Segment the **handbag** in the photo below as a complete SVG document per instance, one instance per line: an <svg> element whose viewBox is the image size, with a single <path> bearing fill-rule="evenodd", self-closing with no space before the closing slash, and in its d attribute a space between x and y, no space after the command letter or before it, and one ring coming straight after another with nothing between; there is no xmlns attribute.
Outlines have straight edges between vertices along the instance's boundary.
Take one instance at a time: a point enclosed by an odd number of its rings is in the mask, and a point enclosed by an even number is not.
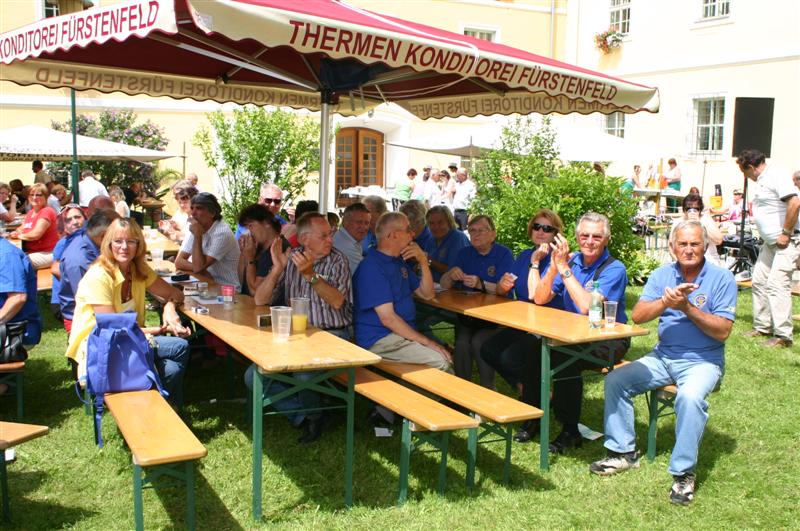
<svg viewBox="0 0 800 531"><path fill-rule="evenodd" d="M6 323L0 324L0 364L11 363L25 361L28 356L27 352L23 347L23 338L27 324L27 320L22 321Z"/></svg>

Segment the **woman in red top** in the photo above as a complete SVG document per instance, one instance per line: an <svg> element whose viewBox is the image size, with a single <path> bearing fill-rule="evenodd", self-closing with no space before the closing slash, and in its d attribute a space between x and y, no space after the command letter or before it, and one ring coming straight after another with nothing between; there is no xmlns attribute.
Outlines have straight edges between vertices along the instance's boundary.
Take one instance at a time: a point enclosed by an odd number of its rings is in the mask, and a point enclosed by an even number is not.
<svg viewBox="0 0 800 531"><path fill-rule="evenodd" d="M31 209L26 215L22 226L11 234L11 238L19 238L23 243L23 249L28 255L35 269L50 267L53 260L53 250L59 238L57 227L57 214L51 207L47 206L48 191L45 185L40 182L31 186L29 190L28 200L31 205Z"/></svg>

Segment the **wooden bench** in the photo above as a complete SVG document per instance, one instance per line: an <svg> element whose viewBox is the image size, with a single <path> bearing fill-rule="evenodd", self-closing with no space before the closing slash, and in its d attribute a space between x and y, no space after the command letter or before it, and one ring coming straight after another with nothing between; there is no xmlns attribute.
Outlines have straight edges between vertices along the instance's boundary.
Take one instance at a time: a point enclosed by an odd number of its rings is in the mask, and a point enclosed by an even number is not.
<svg viewBox="0 0 800 531"><path fill-rule="evenodd" d="M25 366L25 362L11 362L13 363L0 364L0 384L5 384L9 386L9 389L15 389L17 404L17 421L23 421L24 406L23 385L23 379Z"/></svg>
<svg viewBox="0 0 800 531"><path fill-rule="evenodd" d="M7 468L5 458L5 450L27 441L40 437L48 433L49 429L47 426L31 425L27 424L4 422L0 422L0 489L2 489L2 496L3 518L5 522L10 522L10 513L9 494L7 476Z"/></svg>
<svg viewBox="0 0 800 531"><path fill-rule="evenodd" d="M187 492L187 528L195 529L194 470L194 461L207 455L206 449L161 395L155 390L109 394L105 395L105 403L115 419L117 425L132 453L133 469L133 486L135 523L137 531L144 529L143 512L142 489L145 484L152 483L160 475L168 475L185 483ZM143 467L148 470L143 473Z"/></svg>
<svg viewBox="0 0 800 531"><path fill-rule="evenodd" d="M355 380L354 391L403 417L400 463L398 504L403 504L407 498L409 465L411 452L415 449L414 438L419 443L428 442L441 451L441 455L438 486L438 493L443 494L445 489L449 435L451 431L462 429L476 430L479 424L477 420L454 410L395 382L387 379L363 367L355 368ZM341 373L333 378L342 385L347 385L347 374ZM469 458L474 462L474 454Z"/></svg>
<svg viewBox="0 0 800 531"><path fill-rule="evenodd" d="M52 274L49 267L47 268L37 270L37 291L44 291L52 289Z"/></svg>
<svg viewBox="0 0 800 531"><path fill-rule="evenodd" d="M511 449L513 436L511 423L533 419L540 419L544 411L451 374L425 365L389 362L385 361L374 366L380 370L422 389L426 390L467 409L477 417L483 431L470 430L468 444L467 487L472 488L474 483L477 449L477 444L486 437L492 434L500 436L505 443L505 455L503 475L504 482L508 483L510 479Z"/></svg>

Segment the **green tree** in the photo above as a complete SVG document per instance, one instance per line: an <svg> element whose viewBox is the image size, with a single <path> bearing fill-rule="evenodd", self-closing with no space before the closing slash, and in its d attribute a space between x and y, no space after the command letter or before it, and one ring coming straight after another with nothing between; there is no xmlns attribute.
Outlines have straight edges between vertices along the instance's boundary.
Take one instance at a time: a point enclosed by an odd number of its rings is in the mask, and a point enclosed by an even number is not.
<svg viewBox="0 0 800 531"><path fill-rule="evenodd" d="M257 201L260 185L265 182L275 182L284 192L284 199L291 199L299 196L310 181L309 172L319 169L319 140L320 128L316 121L280 110L268 111L262 108L250 107L240 110L235 110L229 119L220 110L207 115L210 125L201 127L194 139L194 143L200 148L207 165L217 171L222 186L223 214L229 225L234 226L237 215L242 208Z"/></svg>
<svg viewBox="0 0 800 531"><path fill-rule="evenodd" d="M582 214L591 211L602 213L610 219L612 235L609 247L611 253L629 267L629 278L641 278L641 269L644 263L641 256L642 240L631 231L631 221L636 212L636 202L629 192L621 190L622 178L597 174L586 164L571 164L559 167L555 135L547 118L539 129L533 127L531 120L522 118L513 122L503 130L498 148L477 164L473 173L478 189L477 196L471 207L472 212L490 215L494 219L498 233L498 241L518 253L532 245L525 231L530 218L539 208L548 208L558 213L565 224L565 233L573 250L577 248L574 232L575 224Z"/></svg>
<svg viewBox="0 0 800 531"><path fill-rule="evenodd" d="M137 116L131 109L115 110L103 109L96 118L78 114L76 122L77 133L83 135L134 146L163 151L169 143L162 128L148 120L141 124L136 124ZM98 175L104 184L109 185L114 184L124 188L137 181L141 181L148 192L155 193L161 183L157 180L155 163L128 161L80 161L80 170L90 169ZM63 182L68 182L70 174L70 162L54 162L48 164L47 171ZM72 120L64 122L51 121L52 128L59 131L71 132Z"/></svg>

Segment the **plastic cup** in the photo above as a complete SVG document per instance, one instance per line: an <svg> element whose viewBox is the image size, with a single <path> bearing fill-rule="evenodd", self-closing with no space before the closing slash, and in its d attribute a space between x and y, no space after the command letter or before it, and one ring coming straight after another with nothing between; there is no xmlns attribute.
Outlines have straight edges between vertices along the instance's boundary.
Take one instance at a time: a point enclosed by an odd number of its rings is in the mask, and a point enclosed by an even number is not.
<svg viewBox="0 0 800 531"><path fill-rule="evenodd" d="M152 248L150 251L152 260L155 264L156 263L163 261L164 257L164 249L157 248Z"/></svg>
<svg viewBox="0 0 800 531"><path fill-rule="evenodd" d="M301 333L306 331L308 320L309 304L310 302L309 298L299 297L291 299L292 317L292 328L294 333Z"/></svg>
<svg viewBox="0 0 800 531"><path fill-rule="evenodd" d="M198 294L201 298L209 298L209 287L207 282L198 282L197 284L197 288Z"/></svg>
<svg viewBox="0 0 800 531"><path fill-rule="evenodd" d="M284 306L275 306L270 309L272 324L273 339L283 341L288 340L291 332L292 318L292 308Z"/></svg>
<svg viewBox="0 0 800 531"><path fill-rule="evenodd" d="M616 301L604 301L604 314L605 328L607 329L614 328L616 323L617 308L618 302Z"/></svg>

